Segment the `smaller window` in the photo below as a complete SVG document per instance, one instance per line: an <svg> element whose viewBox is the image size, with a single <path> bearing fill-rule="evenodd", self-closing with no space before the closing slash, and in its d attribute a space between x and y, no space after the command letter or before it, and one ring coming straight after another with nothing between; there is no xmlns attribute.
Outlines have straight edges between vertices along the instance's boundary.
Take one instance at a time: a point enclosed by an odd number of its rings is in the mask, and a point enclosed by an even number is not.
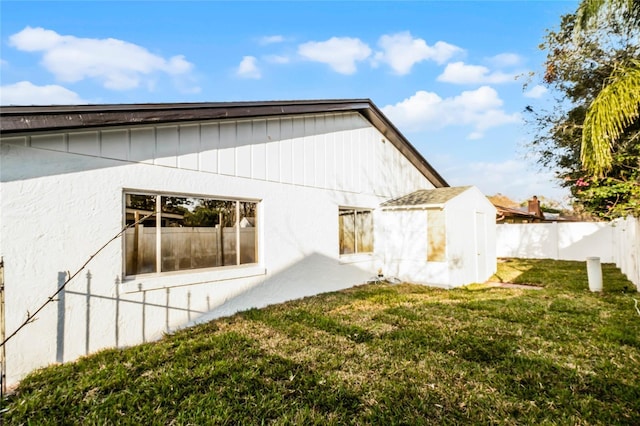
<svg viewBox="0 0 640 426"><path fill-rule="evenodd" d="M373 212L370 210L348 209L341 208L339 211L339 244L340 254L344 255L360 253L373 253Z"/></svg>

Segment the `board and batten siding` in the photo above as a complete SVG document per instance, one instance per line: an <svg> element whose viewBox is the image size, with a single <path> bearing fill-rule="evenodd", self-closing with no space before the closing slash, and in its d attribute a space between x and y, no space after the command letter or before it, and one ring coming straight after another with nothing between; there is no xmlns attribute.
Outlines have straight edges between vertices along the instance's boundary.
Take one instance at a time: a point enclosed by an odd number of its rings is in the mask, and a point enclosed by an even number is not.
<svg viewBox="0 0 640 426"><path fill-rule="evenodd" d="M385 197L397 196L413 190L433 187L423 175L376 129L358 113L330 113L326 114L245 120L222 120L183 124L73 131L7 138L2 138L3 143L131 162L140 162L167 167L332 190L372 194Z"/></svg>

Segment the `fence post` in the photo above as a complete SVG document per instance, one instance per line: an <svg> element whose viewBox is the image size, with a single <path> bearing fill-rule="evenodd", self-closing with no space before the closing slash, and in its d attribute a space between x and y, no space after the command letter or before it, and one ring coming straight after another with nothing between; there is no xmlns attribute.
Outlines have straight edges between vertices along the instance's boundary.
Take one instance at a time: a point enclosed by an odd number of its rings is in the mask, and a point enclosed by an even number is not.
<svg viewBox="0 0 640 426"><path fill-rule="evenodd" d="M4 270L4 265L3 258L0 257L0 341L4 342L5 338L5 293ZM2 345L0 352L0 402L4 402L4 396L6 393L6 356L5 345Z"/></svg>
<svg viewBox="0 0 640 426"><path fill-rule="evenodd" d="M554 223L553 221L553 225L555 236L555 246L556 244L555 251L555 256L556 261L561 259L560 252L560 238L559 225L557 221L555 221Z"/></svg>
<svg viewBox="0 0 640 426"><path fill-rule="evenodd" d="M640 223L640 219L628 216L625 219L627 234L625 240L625 246L629 253L627 265L625 265L625 269L619 266L623 273L628 269L627 277L635 284L638 289L640 289L640 268L638 264L638 255L640 255L638 247L637 248L635 239L639 238L636 232L636 227L637 223ZM617 261L615 265L619 265Z"/></svg>

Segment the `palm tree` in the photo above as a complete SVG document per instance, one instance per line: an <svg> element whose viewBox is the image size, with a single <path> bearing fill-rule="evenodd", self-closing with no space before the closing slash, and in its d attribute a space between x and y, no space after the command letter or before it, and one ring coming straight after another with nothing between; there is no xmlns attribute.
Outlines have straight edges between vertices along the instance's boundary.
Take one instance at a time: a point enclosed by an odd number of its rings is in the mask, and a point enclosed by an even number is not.
<svg viewBox="0 0 640 426"><path fill-rule="evenodd" d="M576 31L579 32L594 28L596 22L599 16L604 13L614 13L627 12L627 19L633 19L637 24L640 15L638 15L640 4L637 0L583 0L580 4L577 11L577 16Z"/></svg>
<svg viewBox="0 0 640 426"><path fill-rule="evenodd" d="M587 109L582 136L581 153L581 161L585 170L594 175L600 177L611 169L613 145L618 141L624 130L640 117L640 60L632 59L617 66L605 84L603 88ZM587 31L595 30L599 19L604 14L612 14L621 13L625 18L630 20L640 28L640 0L583 0L578 8L574 35L578 38Z"/></svg>

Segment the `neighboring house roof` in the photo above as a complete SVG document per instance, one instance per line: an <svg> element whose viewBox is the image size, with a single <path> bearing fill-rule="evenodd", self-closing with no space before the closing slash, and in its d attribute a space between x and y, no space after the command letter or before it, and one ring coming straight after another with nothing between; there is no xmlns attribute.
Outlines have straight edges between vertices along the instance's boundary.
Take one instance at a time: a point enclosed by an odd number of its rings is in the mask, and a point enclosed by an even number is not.
<svg viewBox="0 0 640 426"><path fill-rule="evenodd" d="M442 206L447 202L472 187L470 186L463 186L461 187L453 187L439 188L427 190L419 190L404 196L387 201L381 204L381 207L385 208L404 207L412 207L416 208L423 207L427 207Z"/></svg>
<svg viewBox="0 0 640 426"><path fill-rule="evenodd" d="M519 203L500 193L491 196L487 196L487 197L491 203L498 207L498 206L507 208L516 209L520 207L520 203Z"/></svg>
<svg viewBox="0 0 640 426"><path fill-rule="evenodd" d="M534 214L520 208L512 208L503 206L493 203L497 210L497 222L501 222L507 219L516 219L532 221L539 221L542 219Z"/></svg>
<svg viewBox="0 0 640 426"><path fill-rule="evenodd" d="M0 107L0 132L4 135L15 135L30 132L39 132L114 126L185 122L218 119L234 119L335 112L357 112L365 118L409 160L435 187L449 187L448 183L424 158L370 99L346 99L344 100L312 100L202 103L128 104L52 106L16 106Z"/></svg>
<svg viewBox="0 0 640 426"><path fill-rule="evenodd" d="M569 216L564 216L558 213L554 213L542 212L542 217L527 211L527 207L512 208L499 205L494 203L497 210L496 222L505 222L511 220L525 220L528 222L566 222L581 221L580 218Z"/></svg>

